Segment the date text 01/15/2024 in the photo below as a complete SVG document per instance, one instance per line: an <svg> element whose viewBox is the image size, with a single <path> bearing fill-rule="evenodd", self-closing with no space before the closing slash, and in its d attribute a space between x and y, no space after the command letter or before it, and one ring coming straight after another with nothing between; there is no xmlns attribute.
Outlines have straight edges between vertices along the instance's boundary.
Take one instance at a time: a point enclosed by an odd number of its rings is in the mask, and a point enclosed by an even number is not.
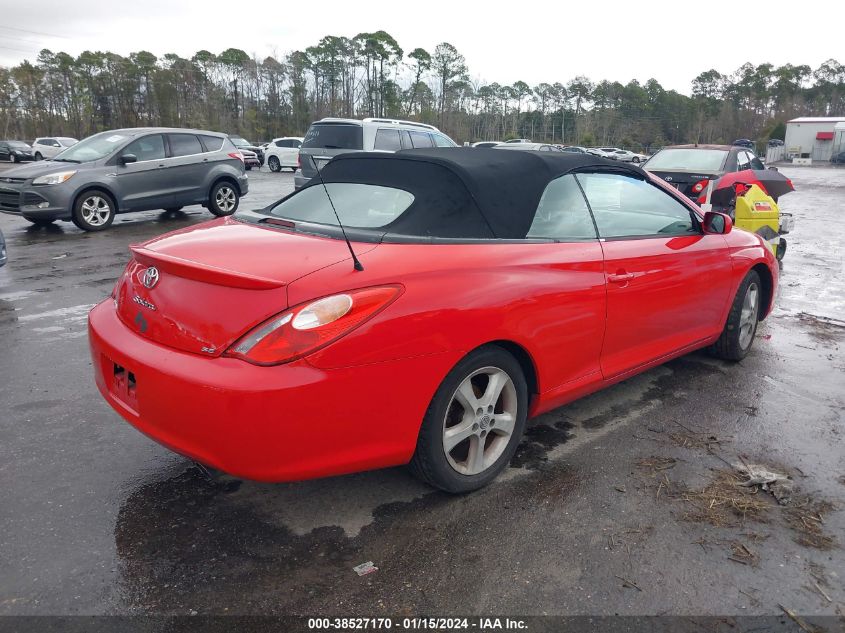
<svg viewBox="0 0 845 633"><path fill-rule="evenodd" d="M393 629L405 631L418 630L448 631L465 630L470 630L482 632L504 630L524 630L528 627L524 620L508 618L448 618L426 617L384 618L350 617L352 618L308 618L308 630L354 631L359 630L389 630Z"/></svg>

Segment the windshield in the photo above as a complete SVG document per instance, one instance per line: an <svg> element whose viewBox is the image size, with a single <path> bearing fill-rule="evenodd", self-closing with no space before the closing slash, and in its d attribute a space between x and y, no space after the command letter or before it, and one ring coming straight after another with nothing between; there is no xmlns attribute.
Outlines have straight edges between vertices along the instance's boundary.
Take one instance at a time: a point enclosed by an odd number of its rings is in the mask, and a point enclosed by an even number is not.
<svg viewBox="0 0 845 633"><path fill-rule="evenodd" d="M325 188L315 185L305 188L281 201L269 210L270 215L296 221L337 226L337 221L326 193L327 189L338 215L346 228L377 228L386 226L396 220L414 202L414 196L406 191L394 188L360 183L326 183Z"/></svg>
<svg viewBox="0 0 845 633"><path fill-rule="evenodd" d="M313 124L308 130L301 147L304 149L311 148L334 149L346 149L359 150L363 149L363 129L360 125L348 124Z"/></svg>
<svg viewBox="0 0 845 633"><path fill-rule="evenodd" d="M647 169L697 171L706 171L713 172L720 171L728 154L728 150L706 149L664 149L653 156L646 164Z"/></svg>
<svg viewBox="0 0 845 633"><path fill-rule="evenodd" d="M241 137L231 136L230 139L236 147L248 147L254 146L250 142L245 139Z"/></svg>
<svg viewBox="0 0 845 633"><path fill-rule="evenodd" d="M69 162L77 162L82 163L96 161L109 155L123 143L131 138L129 135L110 132L104 132L87 138L79 142L59 153L53 160Z"/></svg>

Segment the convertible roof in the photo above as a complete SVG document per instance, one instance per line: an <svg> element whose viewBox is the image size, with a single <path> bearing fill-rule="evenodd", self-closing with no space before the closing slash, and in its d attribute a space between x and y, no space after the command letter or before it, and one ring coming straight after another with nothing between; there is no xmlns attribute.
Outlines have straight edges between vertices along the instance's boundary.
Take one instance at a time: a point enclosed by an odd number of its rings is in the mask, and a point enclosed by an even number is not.
<svg viewBox="0 0 845 633"><path fill-rule="evenodd" d="M360 182L407 190L415 196L414 203L391 224L386 227L387 232L404 235L459 238L525 239L542 195L549 182L563 175L579 171L596 169L626 173L641 178L648 178L639 167L584 154L530 151L505 152L490 148L467 148L461 147L407 150L392 154L380 152L359 152L338 155L322 169L321 174L325 182ZM319 185L319 178L313 178L309 186Z"/></svg>

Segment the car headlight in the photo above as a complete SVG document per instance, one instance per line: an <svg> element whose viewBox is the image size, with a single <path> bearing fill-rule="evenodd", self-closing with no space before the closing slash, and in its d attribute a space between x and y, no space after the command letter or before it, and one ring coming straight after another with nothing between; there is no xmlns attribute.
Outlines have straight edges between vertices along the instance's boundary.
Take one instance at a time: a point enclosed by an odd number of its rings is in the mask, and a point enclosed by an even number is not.
<svg viewBox="0 0 845 633"><path fill-rule="evenodd" d="M54 173L38 177L33 180L33 185L52 185L64 183L72 177L78 171L74 170L69 171Z"/></svg>

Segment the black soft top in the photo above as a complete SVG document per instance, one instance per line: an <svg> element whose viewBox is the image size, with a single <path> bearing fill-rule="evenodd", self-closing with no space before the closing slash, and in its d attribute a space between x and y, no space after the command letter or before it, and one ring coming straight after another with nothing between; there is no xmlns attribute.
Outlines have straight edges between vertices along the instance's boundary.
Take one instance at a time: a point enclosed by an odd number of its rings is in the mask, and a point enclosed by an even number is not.
<svg viewBox="0 0 845 633"><path fill-rule="evenodd" d="M549 182L563 175L580 171L611 171L625 173L641 178L648 178L639 167L584 154L530 151L505 152L490 148L459 148L408 149L397 153L361 152L342 154L333 158L321 171L324 182L357 182L404 189L414 195L414 203L392 223L384 228L386 237L394 236L484 239L523 239L530 228L542 194ZM321 186L318 178L312 178L308 186Z"/></svg>

